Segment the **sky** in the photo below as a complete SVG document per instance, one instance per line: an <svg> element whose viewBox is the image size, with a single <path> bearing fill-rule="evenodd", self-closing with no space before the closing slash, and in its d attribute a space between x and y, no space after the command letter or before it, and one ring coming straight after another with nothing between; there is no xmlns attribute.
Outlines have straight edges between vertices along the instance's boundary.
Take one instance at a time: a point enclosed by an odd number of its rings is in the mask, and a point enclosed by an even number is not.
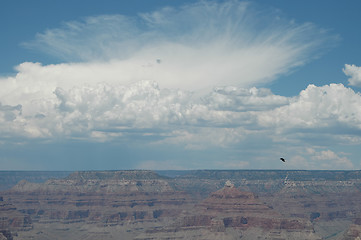
<svg viewBox="0 0 361 240"><path fill-rule="evenodd" d="M149 0L117 1L73 0L51 1L3 0L0 5L0 170L100 170L145 169L159 170L172 169L260 169L357 170L361 168L361 27L361 2L357 0L344 1L312 0L298 1L276 0L236 1ZM286 163L279 161L280 157L286 158Z"/></svg>

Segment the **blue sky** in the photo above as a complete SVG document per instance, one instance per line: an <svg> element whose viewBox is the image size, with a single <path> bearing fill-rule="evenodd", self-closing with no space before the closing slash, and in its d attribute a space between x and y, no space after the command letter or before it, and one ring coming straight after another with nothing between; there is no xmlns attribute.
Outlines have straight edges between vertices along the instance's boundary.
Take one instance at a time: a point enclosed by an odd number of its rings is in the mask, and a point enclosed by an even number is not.
<svg viewBox="0 0 361 240"><path fill-rule="evenodd" d="M360 169L361 117L361 57L360 1L252 1L135 1L52 1L2 1L0 7L0 53L0 170L60 170L141 169ZM279 162L279 157L286 157L286 163Z"/></svg>

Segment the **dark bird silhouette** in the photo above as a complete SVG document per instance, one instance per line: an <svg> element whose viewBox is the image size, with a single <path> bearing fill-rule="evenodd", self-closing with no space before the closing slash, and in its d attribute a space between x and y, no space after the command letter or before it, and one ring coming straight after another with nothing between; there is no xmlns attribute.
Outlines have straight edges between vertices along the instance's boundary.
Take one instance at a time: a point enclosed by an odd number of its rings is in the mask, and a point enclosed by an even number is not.
<svg viewBox="0 0 361 240"><path fill-rule="evenodd" d="M280 158L281 161L285 162L285 159L284 158Z"/></svg>

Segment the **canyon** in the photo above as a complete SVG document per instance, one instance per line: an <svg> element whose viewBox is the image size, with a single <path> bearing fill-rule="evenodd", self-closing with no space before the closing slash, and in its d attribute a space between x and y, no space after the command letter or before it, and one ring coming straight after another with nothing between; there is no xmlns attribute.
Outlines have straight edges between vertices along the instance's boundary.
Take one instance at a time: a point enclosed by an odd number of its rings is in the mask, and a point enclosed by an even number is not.
<svg viewBox="0 0 361 240"><path fill-rule="evenodd" d="M122 171L45 172L0 172L0 240L31 239L89 239L250 239L361 239L361 171L233 170L158 171L138 170Z"/></svg>

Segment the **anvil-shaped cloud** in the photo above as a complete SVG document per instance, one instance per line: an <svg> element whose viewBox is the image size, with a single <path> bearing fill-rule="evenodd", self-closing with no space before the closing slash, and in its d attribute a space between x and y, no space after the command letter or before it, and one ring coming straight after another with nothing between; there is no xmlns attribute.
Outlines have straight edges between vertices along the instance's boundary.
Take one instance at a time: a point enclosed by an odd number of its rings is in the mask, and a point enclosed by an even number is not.
<svg viewBox="0 0 361 240"><path fill-rule="evenodd" d="M260 10L248 2L228 1L221 3L203 1L178 8L167 7L153 12L140 14L134 18L120 15L108 15L89 17L82 20L64 23L60 28L48 30L36 36L36 40L23 44L28 47L42 50L68 62L88 62L84 64L68 64L42 67L44 75L47 79L61 78L58 84L101 81L109 82L126 83L142 80L157 81L161 87L194 90L210 89L215 86L231 85L245 87L253 86L272 80L280 74L286 73L319 54L315 49L330 45L332 36L310 23L298 24L281 17L281 12L272 9ZM27 72L40 67L27 65Z"/></svg>
<svg viewBox="0 0 361 240"><path fill-rule="evenodd" d="M49 142L73 139L86 142L106 142L118 140L129 144L142 142L160 149L166 145L181 146L185 149L198 150L210 149L214 147L247 152L262 147L265 152L285 148L279 144L290 144L288 152L300 152L291 162L307 157L316 161L328 158L346 168L352 168L352 164L343 154L327 149L328 144L318 143L314 146L321 148L302 156L302 150L311 148L304 139L318 133L326 139L331 140L328 134L336 130L333 142L361 142L360 132L361 128L360 94L340 84L333 84L320 87L310 85L296 97L286 97L273 94L269 89L262 88L262 84L270 82L281 74L286 74L320 54L319 49L331 44L335 38L310 23L298 24L283 18L278 11L270 9L261 11L251 4L237 1L227 1L222 3L210 2L201 2L177 8L164 8L154 12L140 14L136 17L113 15L89 17L81 21L68 22L58 29L50 29L36 36L35 41L24 44L28 47L38 49L64 60L62 64L43 65L39 63L26 62L19 65L15 76L0 78L0 141L24 142L28 139L41 139ZM247 161L229 162L223 166L248 166ZM318 164L309 163L311 169ZM252 140L258 143L250 146ZM347 67L346 74L351 74Z"/></svg>

